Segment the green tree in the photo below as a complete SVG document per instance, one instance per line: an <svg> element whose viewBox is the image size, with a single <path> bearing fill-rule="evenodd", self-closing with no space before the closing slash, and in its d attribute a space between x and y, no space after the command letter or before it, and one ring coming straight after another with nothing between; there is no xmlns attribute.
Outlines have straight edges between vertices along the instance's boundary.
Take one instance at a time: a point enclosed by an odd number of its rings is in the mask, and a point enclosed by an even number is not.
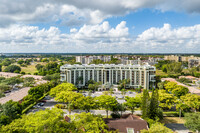
<svg viewBox="0 0 200 133"><path fill-rule="evenodd" d="M159 106L164 109L171 109L171 107L175 106L176 100L177 102L177 97L176 97L172 94L166 92L166 90L159 90L159 100L158 98L159 102Z"/></svg>
<svg viewBox="0 0 200 133"><path fill-rule="evenodd" d="M121 80L120 79L118 88L121 90L122 89L126 89L127 85L130 83L130 79L123 79L125 80Z"/></svg>
<svg viewBox="0 0 200 133"><path fill-rule="evenodd" d="M183 111L187 112L190 111L190 107L184 103L181 99L178 99L176 102L176 110L179 111L179 118L181 118L182 112Z"/></svg>
<svg viewBox="0 0 200 133"><path fill-rule="evenodd" d="M0 109L1 109L1 114L8 116L10 120L11 120L15 119L19 117L22 111L22 107L21 106L18 102L15 102L11 100L2 105Z"/></svg>
<svg viewBox="0 0 200 133"><path fill-rule="evenodd" d="M167 73L170 74L174 74L181 73L183 69L182 67L182 63L180 62L174 62L166 65Z"/></svg>
<svg viewBox="0 0 200 133"><path fill-rule="evenodd" d="M81 101L78 99L84 96L82 94L71 91L62 91L56 95L55 100L59 102L62 102L67 104L67 109L68 107L69 114L71 114L71 110L74 109L74 105L76 105L76 101Z"/></svg>
<svg viewBox="0 0 200 133"><path fill-rule="evenodd" d="M95 90L95 84L89 84L88 87L89 90Z"/></svg>
<svg viewBox="0 0 200 133"><path fill-rule="evenodd" d="M72 84L70 83L63 83L51 89L50 94L51 96L55 97L56 95L57 94L63 91L74 91L78 89Z"/></svg>
<svg viewBox="0 0 200 133"><path fill-rule="evenodd" d="M103 83L99 82L96 82L93 80L89 80L88 83L88 89L91 90L95 90Z"/></svg>
<svg viewBox="0 0 200 133"><path fill-rule="evenodd" d="M104 64L104 62L102 60L98 59L94 60L89 64Z"/></svg>
<svg viewBox="0 0 200 133"><path fill-rule="evenodd" d="M0 114L0 127L4 125L6 125L10 123L11 121L9 117L9 116L2 114Z"/></svg>
<svg viewBox="0 0 200 133"><path fill-rule="evenodd" d="M22 60L17 61L17 64L22 65L24 62L24 60L20 59Z"/></svg>
<svg viewBox="0 0 200 133"><path fill-rule="evenodd" d="M2 70L2 65L0 63L0 73Z"/></svg>
<svg viewBox="0 0 200 133"><path fill-rule="evenodd" d="M53 73L55 74L47 75L42 79L50 81L52 80L59 81L60 79L60 73Z"/></svg>
<svg viewBox="0 0 200 133"><path fill-rule="evenodd" d="M72 118L72 122L74 126L75 124L76 130L76 132L80 133L84 132L91 133L95 133L106 132L107 126L101 116L90 114L92 113L88 113L82 112L83 113L73 115Z"/></svg>
<svg viewBox="0 0 200 133"><path fill-rule="evenodd" d="M4 84L5 82L5 84L14 86L15 84L19 84L23 82L23 80L21 78L17 77L11 77L13 78L8 78L3 81Z"/></svg>
<svg viewBox="0 0 200 133"><path fill-rule="evenodd" d="M142 118L148 118L149 111L149 107L150 101L149 103L150 98L149 95L148 90L144 89L143 92L141 106L142 114Z"/></svg>
<svg viewBox="0 0 200 133"><path fill-rule="evenodd" d="M140 133L172 133L174 132L170 129L164 126L164 125L160 123L156 123L152 125L149 129L149 130L144 129L140 131L142 132Z"/></svg>
<svg viewBox="0 0 200 133"><path fill-rule="evenodd" d="M28 92L29 95L32 95L35 100L38 99L43 96L44 92L44 89L40 87L32 87Z"/></svg>
<svg viewBox="0 0 200 133"><path fill-rule="evenodd" d="M19 71L20 73L21 69L19 66L15 65L11 65L7 67L3 70L6 72L12 72L12 73L16 71Z"/></svg>
<svg viewBox="0 0 200 133"><path fill-rule="evenodd" d="M171 91L175 88L177 87L177 83L173 82L167 82L164 86L166 90Z"/></svg>
<svg viewBox="0 0 200 133"><path fill-rule="evenodd" d="M185 95L180 97L180 98L183 102L185 104L191 108L196 112L196 109L197 111L200 107L200 96L199 96L195 94L191 94L189 93Z"/></svg>
<svg viewBox="0 0 200 133"><path fill-rule="evenodd" d="M164 82L159 82L157 85L160 90L164 89Z"/></svg>
<svg viewBox="0 0 200 133"><path fill-rule="evenodd" d="M186 121L184 125L189 129L193 131L194 132L200 132L200 113L199 112L197 113L189 113L185 114L185 117L184 117Z"/></svg>
<svg viewBox="0 0 200 133"><path fill-rule="evenodd" d="M50 110L49 109L43 110L45 111L41 110L35 113L31 113L27 115L23 115L22 118L14 120L13 122L6 126L3 126L1 130L2 132L11 133L15 132L22 133L51 133L63 133L70 132L70 123L67 123L64 119L64 115L63 111L59 109L54 108Z"/></svg>
<svg viewBox="0 0 200 133"><path fill-rule="evenodd" d="M109 89L109 93L112 97L112 94L114 94L114 90L111 88Z"/></svg>
<svg viewBox="0 0 200 133"><path fill-rule="evenodd" d="M93 109L97 108L96 102L95 102L94 98L89 96L85 97L83 97L85 96L81 97L77 99L75 99L77 100L73 102L77 108L84 110L87 112L90 112L91 109Z"/></svg>
<svg viewBox="0 0 200 133"><path fill-rule="evenodd" d="M26 77L25 79L24 77L24 81L23 79L24 83L23 86L28 87L34 84L35 82L34 83L35 79L32 77Z"/></svg>
<svg viewBox="0 0 200 133"><path fill-rule="evenodd" d="M106 111L107 117L108 119L108 111L110 110L114 110L112 109L116 107L115 106L119 105L118 104L117 100L115 100L117 99L109 95L102 95L100 96L95 98L97 103L100 107L105 109Z"/></svg>
<svg viewBox="0 0 200 133"><path fill-rule="evenodd" d="M160 117L160 115L159 112L160 114L159 110L160 112L159 108L159 104L158 100L159 96L158 94L158 90L157 89L153 90L155 89L152 90L152 95L150 100L149 111L149 118L154 120L158 119L156 118L162 118L162 116Z"/></svg>
<svg viewBox="0 0 200 133"><path fill-rule="evenodd" d="M121 115L122 117L122 113L125 112L127 109L127 107L125 103L121 103L123 104L118 104L118 108L117 106L118 109L121 113Z"/></svg>
<svg viewBox="0 0 200 133"><path fill-rule="evenodd" d="M186 95L189 91L190 90L186 87L178 85L179 86L175 86L177 87L173 89L172 92L173 94L179 98L180 98L180 96Z"/></svg>
<svg viewBox="0 0 200 133"><path fill-rule="evenodd" d="M12 88L8 85L4 84L0 84L0 92L2 92L3 94L3 92L11 89Z"/></svg>
<svg viewBox="0 0 200 133"><path fill-rule="evenodd" d="M125 101L125 105L129 110L130 108L132 115L133 113L135 108L141 107L140 106L141 102L139 97L130 97L126 96L125 99L126 103Z"/></svg>
<svg viewBox="0 0 200 133"><path fill-rule="evenodd" d="M3 66L8 66L12 64L11 60L7 59L4 59L2 63Z"/></svg>
<svg viewBox="0 0 200 133"><path fill-rule="evenodd" d="M122 89L121 92L122 95L124 96L126 93L126 89Z"/></svg>

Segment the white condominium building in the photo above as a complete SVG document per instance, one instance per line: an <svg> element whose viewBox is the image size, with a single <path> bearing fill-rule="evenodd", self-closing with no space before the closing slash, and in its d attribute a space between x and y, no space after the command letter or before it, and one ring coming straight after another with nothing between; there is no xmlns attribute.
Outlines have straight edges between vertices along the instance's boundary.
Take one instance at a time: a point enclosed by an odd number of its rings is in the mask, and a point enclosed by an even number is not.
<svg viewBox="0 0 200 133"><path fill-rule="evenodd" d="M85 65L72 65L66 64L60 67L61 73L61 82L65 81L81 86L87 86L89 80L93 80L97 82L101 81L104 85L108 83L112 85L113 84L117 84L120 80L129 79L130 79L129 87L132 88L137 88L140 86L145 87L143 88L149 89L149 87L154 87L155 83L155 67L148 65L125 65L119 64L121 65L109 64L103 64L95 65L93 64L89 65L83 64Z"/></svg>
<svg viewBox="0 0 200 133"><path fill-rule="evenodd" d="M101 60L104 62L112 61L111 60L111 56L76 56L76 62L80 62L82 64L89 64L94 60L100 59Z"/></svg>

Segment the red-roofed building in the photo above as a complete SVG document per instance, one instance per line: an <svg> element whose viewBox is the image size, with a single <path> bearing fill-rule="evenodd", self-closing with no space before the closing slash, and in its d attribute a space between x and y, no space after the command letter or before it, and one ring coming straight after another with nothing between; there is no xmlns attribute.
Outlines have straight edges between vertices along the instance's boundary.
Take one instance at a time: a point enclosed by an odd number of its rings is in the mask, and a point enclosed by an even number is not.
<svg viewBox="0 0 200 133"><path fill-rule="evenodd" d="M142 119L138 116L130 114L125 114L127 115L123 115L120 119L104 119L106 123L107 124L110 131L117 130L121 133L138 133L142 130L144 129L148 129L148 125L146 121Z"/></svg>

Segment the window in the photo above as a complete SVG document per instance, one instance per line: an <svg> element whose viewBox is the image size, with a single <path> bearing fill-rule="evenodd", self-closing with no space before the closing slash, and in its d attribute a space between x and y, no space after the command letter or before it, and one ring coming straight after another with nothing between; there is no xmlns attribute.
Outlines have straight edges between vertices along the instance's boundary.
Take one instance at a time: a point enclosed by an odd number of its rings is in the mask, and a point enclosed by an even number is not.
<svg viewBox="0 0 200 133"><path fill-rule="evenodd" d="M134 133L134 129L132 128L127 128L127 133Z"/></svg>

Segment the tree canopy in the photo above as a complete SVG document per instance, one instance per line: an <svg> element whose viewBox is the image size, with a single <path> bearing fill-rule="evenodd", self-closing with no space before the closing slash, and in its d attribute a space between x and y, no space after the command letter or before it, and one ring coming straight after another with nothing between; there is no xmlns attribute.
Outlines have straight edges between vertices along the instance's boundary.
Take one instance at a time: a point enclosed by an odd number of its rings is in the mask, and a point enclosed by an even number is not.
<svg viewBox="0 0 200 133"><path fill-rule="evenodd" d="M64 133L69 132L69 123L67 123L64 119L64 115L63 111L56 108L51 109L41 110L35 113L31 113L27 115L23 115L22 118L14 120L13 122L8 125L2 127L1 131L6 132L20 132L29 133L33 132L40 133L47 133L52 132L50 133L55 133L59 132L60 133Z"/></svg>
<svg viewBox="0 0 200 133"><path fill-rule="evenodd" d="M185 104L191 108L196 112L196 110L200 108L200 96L193 94L187 93L189 94L184 95L186 96L181 96L180 98L183 102Z"/></svg>
<svg viewBox="0 0 200 133"><path fill-rule="evenodd" d="M101 116L97 115L94 115L90 113L81 112L83 113L73 115L72 118L72 122L74 126L75 124L75 126L78 131L76 132L82 132L80 131L84 132L93 133L98 133L108 131L106 130L107 126L103 120Z"/></svg>
<svg viewBox="0 0 200 133"><path fill-rule="evenodd" d="M130 97L126 96L125 99L126 100L125 105L127 108L131 110L132 114L133 114L135 108L136 108L140 107L141 101L139 97Z"/></svg>
<svg viewBox="0 0 200 133"><path fill-rule="evenodd" d="M197 131L200 132L200 112L196 113L189 113L185 114L185 119L186 121L184 125L191 130L195 132Z"/></svg>
<svg viewBox="0 0 200 133"><path fill-rule="evenodd" d="M166 127L162 124L157 122L158 123L153 124L149 129L150 130L143 129L145 130L141 130L141 133L172 133L174 132L170 129Z"/></svg>
<svg viewBox="0 0 200 133"><path fill-rule="evenodd" d="M177 98L172 94L166 92L166 90L159 90L159 106L164 109L171 109L171 107L173 107L175 105Z"/></svg>
<svg viewBox="0 0 200 133"><path fill-rule="evenodd" d="M51 89L50 94L51 96L55 97L56 95L57 94L63 91L74 91L78 89L72 84L70 83L63 83Z"/></svg>
<svg viewBox="0 0 200 133"><path fill-rule="evenodd" d="M3 70L6 72L13 72L11 73L15 72L18 73L22 70L21 69L19 66L15 65L11 65L7 67Z"/></svg>
<svg viewBox="0 0 200 133"><path fill-rule="evenodd" d="M113 108L115 108L118 104L118 103L115 97L113 97L109 95L103 95L99 96L95 98L97 103L99 106L100 107L105 109L107 114L107 118L108 116L108 112L109 110L113 110Z"/></svg>

